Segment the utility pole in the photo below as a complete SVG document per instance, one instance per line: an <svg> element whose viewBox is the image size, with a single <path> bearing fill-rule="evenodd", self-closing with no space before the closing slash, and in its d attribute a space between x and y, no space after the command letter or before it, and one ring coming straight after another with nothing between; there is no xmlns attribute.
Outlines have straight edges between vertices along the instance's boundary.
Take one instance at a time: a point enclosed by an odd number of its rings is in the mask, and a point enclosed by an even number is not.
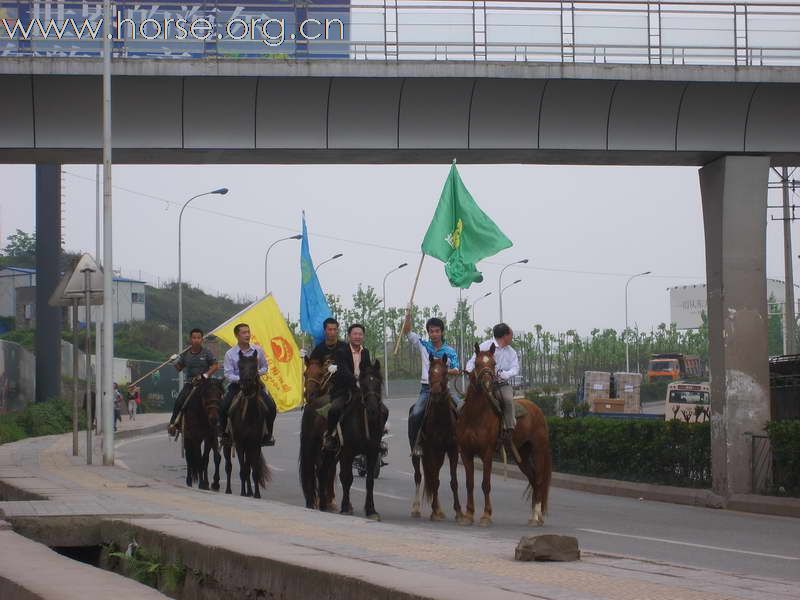
<svg viewBox="0 0 800 600"><path fill-rule="evenodd" d="M793 274L792 262L791 217L789 199L789 179L787 167L782 167L781 177L782 181L783 205L784 249L785 273L784 325L784 354L796 354L795 314Z"/></svg>

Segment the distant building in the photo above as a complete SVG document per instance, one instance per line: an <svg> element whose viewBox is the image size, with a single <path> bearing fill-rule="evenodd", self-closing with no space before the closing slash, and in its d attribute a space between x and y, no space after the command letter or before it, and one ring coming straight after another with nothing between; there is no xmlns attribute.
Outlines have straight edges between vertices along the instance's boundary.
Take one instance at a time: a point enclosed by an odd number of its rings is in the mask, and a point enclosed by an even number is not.
<svg viewBox="0 0 800 600"><path fill-rule="evenodd" d="M707 314L707 289L705 283L696 285L678 286L668 288L670 299L670 322L675 323L678 329L690 329L699 328L702 323L701 313ZM770 314L783 314L785 293L785 283L780 280L767 278L767 299L773 298L775 303L770 306ZM796 304L800 295L796 290L795 295ZM796 313L800 312L796 308Z"/></svg>
<svg viewBox="0 0 800 600"><path fill-rule="evenodd" d="M21 329L35 327L35 303L36 269L13 267L0 268L0 317L14 317L16 326ZM145 309L146 305L145 282L115 276L113 283L112 313L114 323L121 323L145 320ZM65 325L71 322L71 308L66 308L64 313ZM85 309L82 305L78 311L79 322L85 322ZM91 310L92 320L96 318L97 312L102 310L102 306L93 306Z"/></svg>

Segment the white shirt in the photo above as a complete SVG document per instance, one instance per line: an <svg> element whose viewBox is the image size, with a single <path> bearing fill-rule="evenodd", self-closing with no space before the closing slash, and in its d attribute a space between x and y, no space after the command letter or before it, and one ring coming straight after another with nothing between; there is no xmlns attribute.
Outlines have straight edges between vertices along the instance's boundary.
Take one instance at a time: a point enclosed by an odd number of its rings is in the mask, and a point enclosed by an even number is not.
<svg viewBox="0 0 800 600"><path fill-rule="evenodd" d="M519 362L517 352L509 345L500 348L498 341L493 339L482 342L479 347L481 351L488 351L493 343L495 346L494 359L496 363L496 373L499 378L504 381L508 381L513 377L519 374ZM476 357L474 353L468 362L465 371L470 372L474 371Z"/></svg>
<svg viewBox="0 0 800 600"><path fill-rule="evenodd" d="M224 359L224 374L226 379L232 383L237 383L240 381L238 361L240 348L237 344L229 349L226 353ZM250 345L247 350L242 350L242 354L246 357L252 356L253 352L257 353L259 366L258 373L260 377L268 372L268 364L263 349L256 345Z"/></svg>

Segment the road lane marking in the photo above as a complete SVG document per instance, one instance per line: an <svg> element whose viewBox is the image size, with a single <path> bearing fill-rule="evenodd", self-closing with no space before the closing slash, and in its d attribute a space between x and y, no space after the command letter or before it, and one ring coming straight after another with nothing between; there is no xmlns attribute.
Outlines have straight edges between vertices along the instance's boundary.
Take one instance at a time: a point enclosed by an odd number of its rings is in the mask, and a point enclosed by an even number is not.
<svg viewBox="0 0 800 600"><path fill-rule="evenodd" d="M683 546L741 554L792 561L800 561L800 557L796 557L767 553L729 548L674 540L644 536L633 535L593 529L577 529L580 531L604 535L628 538L646 541L650 541Z"/></svg>
<svg viewBox="0 0 800 600"><path fill-rule="evenodd" d="M407 497L403 497L386 493L375 491L373 491L373 495L378 496L385 497L397 500L407 501L410 499ZM357 491L362 493L366 493L366 489L354 486L351 486L351 491Z"/></svg>
<svg viewBox="0 0 800 600"><path fill-rule="evenodd" d="M121 441L115 443L115 447L119 448L132 443L136 443L152 439L161 438L170 441L173 439L169 436L164 436L164 432L158 433L124 439L120 440Z"/></svg>

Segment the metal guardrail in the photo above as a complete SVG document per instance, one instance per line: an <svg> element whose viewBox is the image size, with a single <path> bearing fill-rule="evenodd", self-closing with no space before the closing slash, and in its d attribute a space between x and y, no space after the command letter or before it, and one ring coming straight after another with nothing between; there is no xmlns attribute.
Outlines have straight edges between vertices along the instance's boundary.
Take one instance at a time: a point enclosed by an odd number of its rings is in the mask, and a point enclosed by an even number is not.
<svg viewBox="0 0 800 600"><path fill-rule="evenodd" d="M765 434L757 433L745 434L751 436L751 470L752 492L758 494L766 494L770 492L773 484L773 459L769 437Z"/></svg>
<svg viewBox="0 0 800 600"><path fill-rule="evenodd" d="M113 52L117 58L294 59L335 59L392 61L435 60L481 62L485 61L675 65L800 66L800 4L725 2L615 2L516 0L318 0L257 1L243 0L236 2L200 2L192 4L114 3L124 18L162 20L166 17L205 18L214 26L207 39L130 39L115 39ZM99 57L102 53L102 40L78 36L76 31L66 31L59 39L45 38L36 27L28 39L8 35L16 22L27 28L35 19L54 19L57 27L69 18L96 25L102 16L102 3L0 0L0 57L28 56ZM262 34L235 39L243 31L240 22L230 37L225 26L235 20L265 19L273 18L271 37L282 38L280 45L266 45ZM305 39L298 31L299 23L315 18L320 24L311 36L327 28L325 19L341 21L341 34L332 39ZM154 33L156 24L149 22L150 34Z"/></svg>

